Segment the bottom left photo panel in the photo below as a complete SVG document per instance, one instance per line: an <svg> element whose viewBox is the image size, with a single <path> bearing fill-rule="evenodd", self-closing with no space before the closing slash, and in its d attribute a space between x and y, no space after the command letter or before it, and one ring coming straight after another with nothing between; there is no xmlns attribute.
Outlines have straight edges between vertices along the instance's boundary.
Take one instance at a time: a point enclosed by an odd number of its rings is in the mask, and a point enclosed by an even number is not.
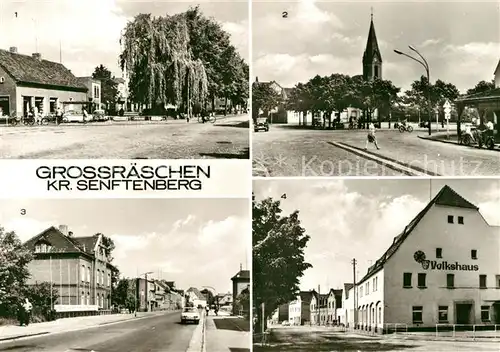
<svg viewBox="0 0 500 352"><path fill-rule="evenodd" d="M191 351L195 352L250 351L251 342L250 323L251 234L250 205L248 199L197 199L0 199L0 350L65 352L70 351L120 352Z"/></svg>

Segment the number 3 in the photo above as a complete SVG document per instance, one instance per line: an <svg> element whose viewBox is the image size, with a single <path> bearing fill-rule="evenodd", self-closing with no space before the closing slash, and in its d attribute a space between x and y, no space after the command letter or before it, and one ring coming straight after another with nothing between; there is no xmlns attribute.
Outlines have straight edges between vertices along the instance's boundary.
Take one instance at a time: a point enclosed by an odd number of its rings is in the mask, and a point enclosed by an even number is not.
<svg viewBox="0 0 500 352"><path fill-rule="evenodd" d="M21 215L26 215L26 209L21 209Z"/></svg>

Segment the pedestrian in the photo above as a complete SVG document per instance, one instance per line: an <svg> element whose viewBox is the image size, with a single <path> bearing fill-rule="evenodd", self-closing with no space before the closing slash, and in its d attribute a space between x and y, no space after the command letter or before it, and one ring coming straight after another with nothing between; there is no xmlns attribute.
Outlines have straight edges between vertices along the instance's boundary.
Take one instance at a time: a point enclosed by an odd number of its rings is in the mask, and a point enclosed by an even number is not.
<svg viewBox="0 0 500 352"><path fill-rule="evenodd" d="M210 308L208 304L205 306L206 312L207 317L209 314L209 312Z"/></svg>
<svg viewBox="0 0 500 352"><path fill-rule="evenodd" d="M369 129L365 146L365 150L367 150L368 146L368 143L373 143L377 149L378 150L380 149L377 142L375 134L376 129L373 123L370 123L369 125Z"/></svg>
<svg viewBox="0 0 500 352"><path fill-rule="evenodd" d="M59 125L61 123L63 114L62 111L61 107L59 105L56 110L56 124Z"/></svg>
<svg viewBox="0 0 500 352"><path fill-rule="evenodd" d="M31 303L28 298L25 298L25 301L22 303L21 308L21 319L20 323L21 327L24 323L25 326L28 326L30 322L30 318L32 309L33 307Z"/></svg>

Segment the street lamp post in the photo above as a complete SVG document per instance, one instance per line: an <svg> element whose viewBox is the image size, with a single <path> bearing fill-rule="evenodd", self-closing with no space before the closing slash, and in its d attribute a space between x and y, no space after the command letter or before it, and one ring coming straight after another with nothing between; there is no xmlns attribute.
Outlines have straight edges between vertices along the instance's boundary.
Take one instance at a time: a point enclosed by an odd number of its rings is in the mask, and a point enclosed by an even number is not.
<svg viewBox="0 0 500 352"><path fill-rule="evenodd" d="M432 116L431 101L430 78L430 71L429 66L426 60L417 50L417 49L410 45L409 49L415 52L422 59L420 60L410 55L405 53L398 50L393 50L396 54L405 56L417 62L423 66L426 72L427 81L428 85L427 89L428 111L428 134L431 135L431 126Z"/></svg>

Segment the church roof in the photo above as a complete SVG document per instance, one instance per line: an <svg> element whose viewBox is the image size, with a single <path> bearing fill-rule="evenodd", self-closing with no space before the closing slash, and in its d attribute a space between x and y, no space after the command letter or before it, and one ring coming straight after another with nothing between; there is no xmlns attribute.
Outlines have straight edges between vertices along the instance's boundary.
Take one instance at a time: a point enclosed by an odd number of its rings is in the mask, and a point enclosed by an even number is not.
<svg viewBox="0 0 500 352"><path fill-rule="evenodd" d="M377 57L377 59L381 62L383 61L382 60L375 31L373 20L373 18L372 18L370 23L370 27L368 36L367 43L363 56L363 63L372 63L374 58Z"/></svg>
<svg viewBox="0 0 500 352"><path fill-rule="evenodd" d="M356 284L361 284L377 272L382 269L385 264L388 260L397 250L418 224L429 211L433 205L456 207L478 210L479 208L465 199L446 184L439 192L417 216L404 228L403 232L394 238L393 242L387 251L369 268L367 274Z"/></svg>

